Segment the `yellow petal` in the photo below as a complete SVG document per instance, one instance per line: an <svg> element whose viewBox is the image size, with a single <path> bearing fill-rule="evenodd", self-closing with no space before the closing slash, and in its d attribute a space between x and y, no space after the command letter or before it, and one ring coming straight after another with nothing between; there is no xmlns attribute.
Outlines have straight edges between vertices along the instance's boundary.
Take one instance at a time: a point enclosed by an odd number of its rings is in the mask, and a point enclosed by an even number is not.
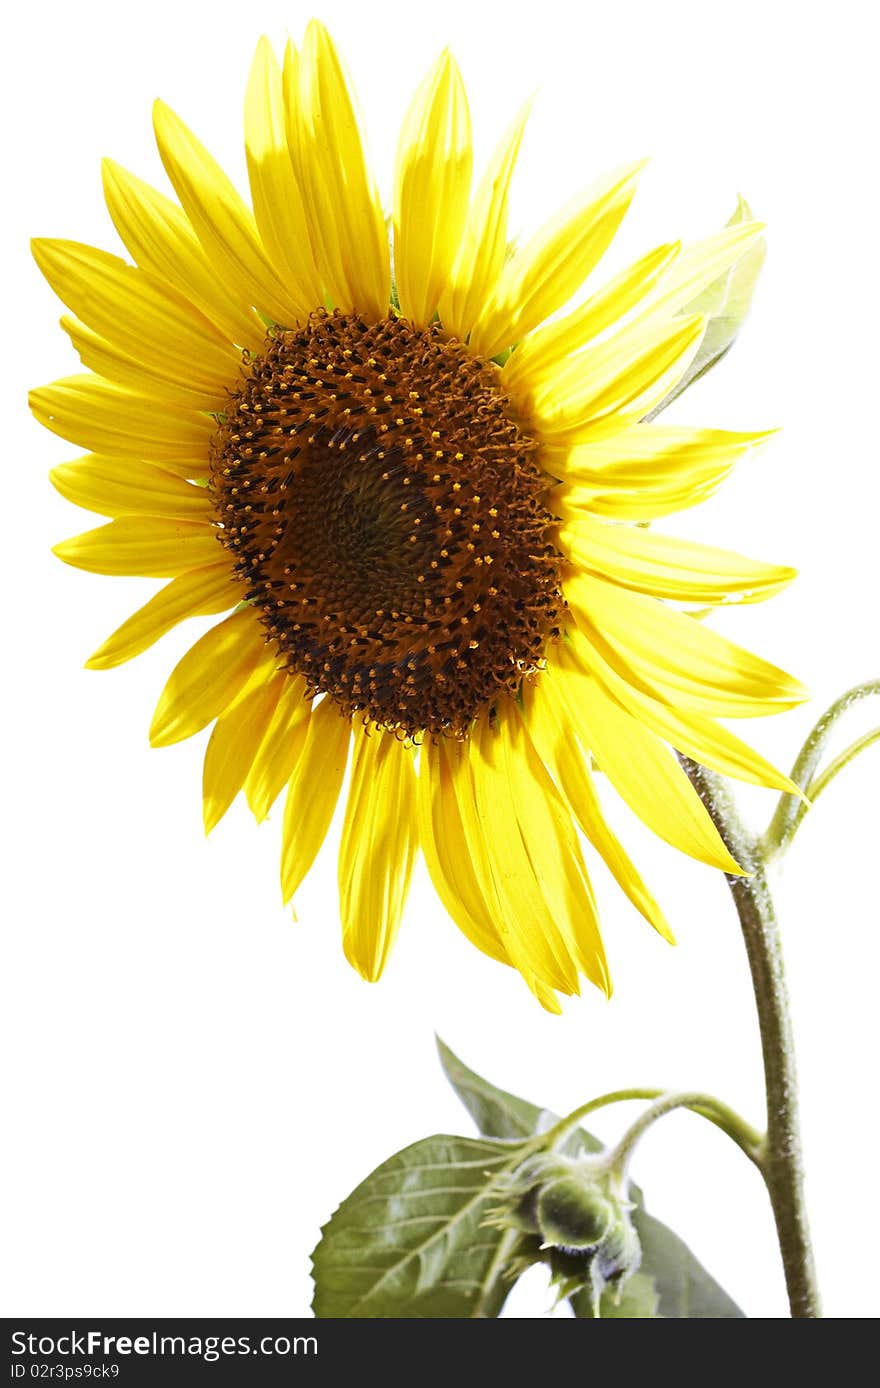
<svg viewBox="0 0 880 1388"><path fill-rule="evenodd" d="M151 577L174 577L192 568L207 565L218 556L217 531L207 523L183 521L153 516L122 516L102 526L64 541L55 546L53 552L67 564L94 573Z"/></svg>
<svg viewBox="0 0 880 1388"><path fill-rule="evenodd" d="M342 786L351 735L351 721L342 715L334 701L325 696L312 710L305 742L289 784L283 820L281 873L282 896L285 903L291 899L310 869L329 828Z"/></svg>
<svg viewBox="0 0 880 1388"><path fill-rule="evenodd" d="M61 327L68 335L84 366L114 384L170 402L173 407L202 411L221 412L227 408L229 389L235 384L237 372L233 371L224 386L210 390L191 385L176 374L173 367L156 359L153 353L142 353L154 357L149 365L129 355L71 317L64 315L60 320Z"/></svg>
<svg viewBox="0 0 880 1388"><path fill-rule="evenodd" d="M670 315L685 308L705 290L732 269L765 228L763 222L749 221L726 227L720 232L686 247L658 284L651 303L652 311L662 310Z"/></svg>
<svg viewBox="0 0 880 1388"><path fill-rule="evenodd" d="M614 235L632 199L638 173L643 166L641 162L618 170L581 194L551 220L504 267L492 295L471 332L472 351L490 358L517 342L567 302L595 267Z"/></svg>
<svg viewBox="0 0 880 1388"><path fill-rule="evenodd" d="M105 159L102 166L105 200L119 235L135 262L143 269L166 282L199 307L234 342L253 351L260 351L265 339L265 328L252 309L236 301L223 284L201 246L186 216L176 204L113 161Z"/></svg>
<svg viewBox="0 0 880 1388"><path fill-rule="evenodd" d="M741 872L674 754L657 737L604 692L596 680L568 662L563 649L559 665L548 666L542 678L556 686L579 737L620 796L659 837L698 860L735 875Z"/></svg>
<svg viewBox="0 0 880 1388"><path fill-rule="evenodd" d="M298 182L304 197L316 258L329 299L343 311L356 311L377 320L388 312L390 293L390 258L384 217L378 193L365 156L355 104L340 58L326 29L314 19L308 24L301 56L288 51L285 87L288 129Z"/></svg>
<svg viewBox="0 0 880 1388"><path fill-rule="evenodd" d="M512 176L531 106L530 101L520 111L501 140L478 186L465 226L464 233L448 284L444 287L440 300L440 316L446 330L463 340L467 338L493 292L507 254L508 195Z"/></svg>
<svg viewBox="0 0 880 1388"><path fill-rule="evenodd" d="M595 483L575 481L571 484L561 484L552 491L549 507L556 515L564 519L577 520L585 511L621 523L636 523L650 521L696 506L712 494L732 469L732 463L718 469L715 475L700 481L691 480L683 469L679 479L673 474L637 489L626 485L616 486L613 478ZM554 458L552 471L557 471Z"/></svg>
<svg viewBox="0 0 880 1388"><path fill-rule="evenodd" d="M418 327L425 327L433 317L459 249L468 203L472 163L470 124L466 95L458 67L448 50L443 53L420 85L403 123L398 147L394 196L394 258L396 285L402 314Z"/></svg>
<svg viewBox="0 0 880 1388"><path fill-rule="evenodd" d="M733 552L685 541L640 528L610 524L583 512L559 529L557 544L573 564L619 585L657 597L684 602L710 604L738 601L748 603L764 600L779 592L796 577L796 569L749 560Z"/></svg>
<svg viewBox="0 0 880 1388"><path fill-rule="evenodd" d="M686 370L699 345L706 324L700 315L635 321L568 360L566 364L539 381L532 381L529 393L517 399L521 412L530 419L541 436L550 443L573 442L609 417L626 412L624 422L642 417L658 400L663 398Z"/></svg>
<svg viewBox="0 0 880 1388"><path fill-rule="evenodd" d="M531 765L527 764L528 737L515 715L500 718L494 728L488 719L480 720L469 744L475 810L480 824L483 856L499 907L498 925L510 957L517 967L563 993L579 992L578 967L596 977L594 962L581 948L573 948L571 916L575 907L581 912L581 926L592 933L596 916L576 841L561 842L549 782L531 749ZM579 878L580 893L571 890Z"/></svg>
<svg viewBox="0 0 880 1388"><path fill-rule="evenodd" d="M538 980L531 980L530 985L534 994L545 1010L555 1015L561 1015L562 1007L554 992Z"/></svg>
<svg viewBox="0 0 880 1388"><path fill-rule="evenodd" d="M161 100L154 104L154 126L157 143L164 167L208 257L225 287L243 306L256 308L283 325L298 321L302 310L282 285L264 252L253 216L219 166L184 123Z"/></svg>
<svg viewBox="0 0 880 1388"><path fill-rule="evenodd" d="M144 651L179 622L193 616L212 615L228 610L237 601L239 589L234 582L230 564L224 560L201 568L190 570L174 579L128 619L99 647L86 663L89 669L108 669L123 663Z"/></svg>
<svg viewBox="0 0 880 1388"><path fill-rule="evenodd" d="M285 671L273 672L271 666L267 666L260 680L218 718L206 749L203 771L203 820L206 834L210 833L226 812L243 786L272 719L283 687L288 677Z"/></svg>
<svg viewBox="0 0 880 1388"><path fill-rule="evenodd" d="M653 423L639 423L587 440L567 450L564 459L565 477L598 488L609 484L635 488L653 485L683 471L696 473L733 466L755 446L772 437L773 431L742 432Z"/></svg>
<svg viewBox="0 0 880 1388"><path fill-rule="evenodd" d="M175 666L161 694L150 728L150 741L152 746L165 746L192 736L225 711L239 693L257 666L266 649L263 632L252 609L248 607L234 613L203 635Z"/></svg>
<svg viewBox="0 0 880 1388"><path fill-rule="evenodd" d="M306 198L300 171L299 144L301 136L300 119L300 55L292 40L287 38L282 66L282 94L284 103L285 129L288 147L298 185L301 189L305 204Z"/></svg>
<svg viewBox="0 0 880 1388"><path fill-rule="evenodd" d="M193 476L206 476L209 469L210 447L217 425L209 416L177 408L162 400L124 389L89 375L64 378L30 393L30 407L39 422L56 434L92 451L118 456L142 458L174 466L174 470Z"/></svg>
<svg viewBox="0 0 880 1388"><path fill-rule="evenodd" d="M412 750L390 733L361 734L354 737L351 779L340 847L338 873L344 951L349 962L368 981L379 979L399 928L417 847L416 784Z"/></svg>
<svg viewBox="0 0 880 1388"><path fill-rule="evenodd" d="M419 771L418 805L420 842L428 870L435 888L448 913L462 931L482 952L503 963L510 961L488 908L475 873L461 816L457 804L449 760L461 756L460 744L444 739L437 742L427 739L422 746Z"/></svg>
<svg viewBox="0 0 880 1388"><path fill-rule="evenodd" d="M745 781L799 795L800 791L787 775L775 767L757 752L714 720L692 710L682 713L671 705L651 697L621 678L577 628L567 631L566 652L582 671L594 676L620 705L679 752L713 769Z"/></svg>
<svg viewBox="0 0 880 1388"><path fill-rule="evenodd" d="M548 951L539 932L534 930L530 943L528 929L524 935L516 912L513 917L514 929L508 922L507 896L497 887L498 875L504 880L504 864L498 859L497 848L476 801L474 766L480 755L475 743L478 732L476 728L466 742L451 744L446 750L453 791L464 831L467 848L481 895L501 940L504 951L511 963L520 973L531 990L549 1010L560 1011L552 989L557 987L568 994L574 990L566 977L561 983L554 980L561 972L551 953L547 962Z"/></svg>
<svg viewBox="0 0 880 1388"><path fill-rule="evenodd" d="M704 499L725 479L737 462L771 437L771 432L746 433L638 423L609 435L589 440L553 456L551 471L565 479L566 484L553 492L553 509L561 516L574 518L585 508L610 518L635 521L654 518L695 504Z"/></svg>
<svg viewBox="0 0 880 1388"><path fill-rule="evenodd" d="M49 474L50 480L62 496L82 508L110 517L141 514L188 520L209 519L212 513L212 498L208 491L154 465L136 460L89 454L55 467Z"/></svg>
<svg viewBox="0 0 880 1388"><path fill-rule="evenodd" d="M658 247L617 275L570 313L536 329L521 341L504 366L502 377L508 389L528 392L530 381L541 379L558 368L565 359L622 317L649 293L659 277L678 254L680 243L668 243Z"/></svg>
<svg viewBox="0 0 880 1388"><path fill-rule="evenodd" d="M162 282L118 257L78 242L40 238L31 241L35 260L54 291L83 323L129 356L148 365L155 365L208 394L219 395L237 377L241 357L232 344L199 310Z"/></svg>
<svg viewBox="0 0 880 1388"><path fill-rule="evenodd" d="M581 749L564 703L557 695L554 682L541 680L524 682L524 715L537 751L574 813L583 832L602 858L623 891L641 914L667 941L674 942L671 930L662 911L607 821L589 765L589 752Z"/></svg>
<svg viewBox="0 0 880 1388"><path fill-rule="evenodd" d="M258 823L263 821L293 773L305 740L312 703L305 697L306 685L303 679L288 674L272 721L254 758L244 786L248 804Z"/></svg>
<svg viewBox="0 0 880 1388"><path fill-rule="evenodd" d="M249 178L256 222L263 245L281 281L304 317L322 303L321 283L312 252L303 198L295 178L285 130L285 116L281 72L270 42L264 37L259 41L252 66L245 100L245 138Z"/></svg>
<svg viewBox="0 0 880 1388"><path fill-rule="evenodd" d="M561 798L536 750L518 704L514 715L499 720L500 742L505 761L509 795L534 879L544 897L563 944L577 970L610 995L610 981L599 926L597 908L570 813Z"/></svg>
<svg viewBox="0 0 880 1388"><path fill-rule="evenodd" d="M588 640L621 677L660 700L715 717L750 717L794 707L808 696L796 679L685 614L676 611L655 599L627 591L586 574L570 576L564 584L566 598L575 621Z"/></svg>
<svg viewBox="0 0 880 1388"><path fill-rule="evenodd" d="M541 957L541 941L536 937L533 952L522 946L518 931L509 929L507 921L507 907L496 883L496 873L493 869L493 848L487 828L477 808L472 763L480 755L475 746L475 734L472 730L471 738L448 748L447 761L454 795L479 890L501 942L501 949L537 997L553 990L558 984L545 981L547 970ZM567 983L561 991L571 991ZM534 967L534 957L540 962Z"/></svg>

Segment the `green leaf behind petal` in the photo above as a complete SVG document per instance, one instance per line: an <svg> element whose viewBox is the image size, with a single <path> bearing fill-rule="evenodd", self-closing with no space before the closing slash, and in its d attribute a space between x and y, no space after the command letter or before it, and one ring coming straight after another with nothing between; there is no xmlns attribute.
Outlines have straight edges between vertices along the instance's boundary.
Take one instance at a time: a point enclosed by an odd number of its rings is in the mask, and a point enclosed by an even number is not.
<svg viewBox="0 0 880 1388"><path fill-rule="evenodd" d="M756 285L766 254L766 240L762 236L749 245L742 256L731 268L680 310L682 314L704 314L708 320L703 339L691 365L670 393L647 417L648 422L654 418L691 385L721 360L733 345L748 314ZM754 220L746 200L739 195L737 207L726 225L731 226Z"/></svg>

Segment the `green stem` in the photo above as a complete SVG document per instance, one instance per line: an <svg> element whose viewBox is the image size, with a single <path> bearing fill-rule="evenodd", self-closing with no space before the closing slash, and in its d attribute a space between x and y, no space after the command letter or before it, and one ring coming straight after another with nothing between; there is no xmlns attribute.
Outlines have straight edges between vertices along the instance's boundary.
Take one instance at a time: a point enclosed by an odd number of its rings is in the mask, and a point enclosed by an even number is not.
<svg viewBox="0 0 880 1388"><path fill-rule="evenodd" d="M827 786L862 752L880 740L880 729L873 729L859 738L838 755L831 763L806 786L806 799L798 799L793 807L782 802L795 800L795 796L783 795L774 817L761 844L764 859L768 862L789 846L807 813L814 805Z"/></svg>
<svg viewBox="0 0 880 1388"><path fill-rule="evenodd" d="M558 1121L539 1137L541 1144L550 1147L558 1147L572 1131L591 1113L603 1107L619 1102L648 1099L653 1100L664 1094L664 1090L653 1088L631 1088L609 1092L588 1101Z"/></svg>
<svg viewBox="0 0 880 1388"><path fill-rule="evenodd" d="M817 1318L821 1312L803 1188L803 1168L799 1126L795 1056L779 929L767 881L765 861L757 841L745 828L723 778L683 757L683 766L732 855L749 876L726 876L740 922L750 967L760 1029L767 1104L767 1133L760 1162L773 1209L791 1310L793 1318Z"/></svg>
<svg viewBox="0 0 880 1388"><path fill-rule="evenodd" d="M669 1092L662 1095L642 1113L626 1131L613 1149L609 1159L611 1166L623 1177L626 1173L629 1161L641 1137L660 1118L677 1109L686 1108L705 1117L723 1130L758 1167L762 1169L763 1137L727 1105L705 1094L686 1092Z"/></svg>
<svg viewBox="0 0 880 1388"><path fill-rule="evenodd" d="M880 740L880 728L865 733L842 752L812 781L809 787L809 800L814 804L820 795L842 770L863 751Z"/></svg>
<svg viewBox="0 0 880 1388"><path fill-rule="evenodd" d="M866 698L880 694L880 680L874 679L853 687L833 703L823 714L814 727L803 745L791 773L791 780L813 800L854 755L873 740L873 733L843 756L816 781L814 775L835 724L852 707ZM783 851L789 844L810 806L794 794L783 794L761 843L765 860Z"/></svg>
<svg viewBox="0 0 880 1388"><path fill-rule="evenodd" d="M649 1099L656 1101L635 1122L621 1141L626 1142L628 1135L637 1131L639 1136L655 1119L675 1108L684 1107L713 1123L728 1135L754 1163L760 1166L762 1161L763 1141L762 1135L726 1104L710 1095L699 1093L675 1093L658 1089L638 1088L614 1091L590 1100L559 1121L542 1136L542 1142L551 1147L558 1146L584 1118L597 1109L618 1102Z"/></svg>

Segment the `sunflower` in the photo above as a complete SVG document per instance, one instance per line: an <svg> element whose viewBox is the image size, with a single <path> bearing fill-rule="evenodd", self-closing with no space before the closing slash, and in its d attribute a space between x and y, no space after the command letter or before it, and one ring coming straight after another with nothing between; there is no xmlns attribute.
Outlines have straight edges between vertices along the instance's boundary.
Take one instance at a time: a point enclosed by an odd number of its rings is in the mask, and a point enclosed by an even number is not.
<svg viewBox="0 0 880 1388"><path fill-rule="evenodd" d="M621 168L573 200L514 253L508 249L508 194L528 110L514 119L473 191L469 109L456 62L444 52L418 89L404 121L397 154L391 237L367 159L350 85L329 34L315 21L279 65L267 40L259 42L246 93L245 133L252 211L189 128L162 102L155 106L155 136L177 203L109 160L103 165L107 208L131 260L67 240L36 240L36 262L73 316L61 321L87 371L33 391L32 411L47 428L90 452L53 470L53 484L69 500L110 520L56 547L63 561L91 572L170 579L91 656L88 667L105 670L138 655L184 618L225 614L184 656L166 681L151 728L152 744L165 747L213 725L204 760L204 821L210 831L241 790L261 822L286 788L281 869L283 900L290 902L318 854L348 776L338 869L344 952L365 979L378 979L397 933L418 848L450 917L482 952L517 969L550 1010L585 977L608 992L609 976L579 830L650 924L669 937L663 913L603 815L596 770L654 832L683 852L732 874L739 871L678 762L676 752L742 779L789 790L792 783L717 721L781 711L804 697L792 677L713 632L692 609L771 596L794 572L653 532L645 523L700 502L765 435L644 422L689 368L705 322L682 309L736 262L761 229L748 221L691 247L662 244L599 288L579 294L630 206L640 165Z"/></svg>

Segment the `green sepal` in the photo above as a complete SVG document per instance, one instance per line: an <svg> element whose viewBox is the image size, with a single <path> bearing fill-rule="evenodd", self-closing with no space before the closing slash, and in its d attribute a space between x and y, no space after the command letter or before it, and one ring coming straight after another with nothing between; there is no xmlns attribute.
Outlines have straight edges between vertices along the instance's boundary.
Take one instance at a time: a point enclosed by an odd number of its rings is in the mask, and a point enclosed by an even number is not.
<svg viewBox="0 0 880 1388"><path fill-rule="evenodd" d="M659 1318L659 1299L654 1278L641 1271L635 1273L620 1288L606 1288L597 1305L594 1297L587 1288L574 1292L569 1299L574 1315L579 1318Z"/></svg>

